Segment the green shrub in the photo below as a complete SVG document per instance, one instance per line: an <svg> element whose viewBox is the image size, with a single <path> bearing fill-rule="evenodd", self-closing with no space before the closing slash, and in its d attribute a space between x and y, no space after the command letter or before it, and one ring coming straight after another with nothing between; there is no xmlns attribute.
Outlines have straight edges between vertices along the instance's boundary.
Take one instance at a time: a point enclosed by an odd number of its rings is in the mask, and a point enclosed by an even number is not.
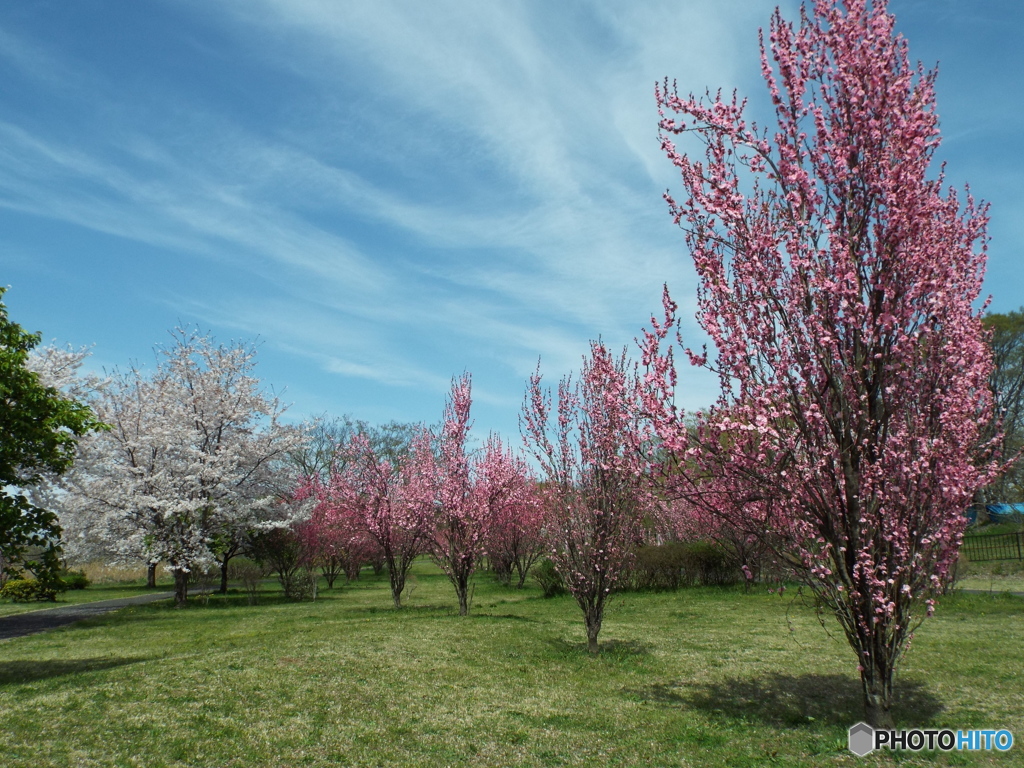
<svg viewBox="0 0 1024 768"><path fill-rule="evenodd" d="M544 559L535 565L532 572L534 578L540 586L544 597L547 598L566 593L566 589L561 576L557 571L553 562L549 559Z"/></svg>
<svg viewBox="0 0 1024 768"><path fill-rule="evenodd" d="M662 545L641 546L637 549L632 571L625 583L630 588L638 590L677 590L682 582L684 569L688 562L688 554L687 545L680 542L670 542Z"/></svg>
<svg viewBox="0 0 1024 768"><path fill-rule="evenodd" d="M683 580L687 585L718 586L736 583L739 579L738 566L730 556L721 546L708 541L685 542L682 572Z"/></svg>
<svg viewBox="0 0 1024 768"><path fill-rule="evenodd" d="M719 544L708 541L670 542L659 545L647 545L636 548L633 566L622 580L620 588L626 590L675 590L682 586L718 586L736 583L740 578L739 565L735 556Z"/></svg>
<svg viewBox="0 0 1024 768"><path fill-rule="evenodd" d="M299 568L283 583L284 592L287 599L295 601L316 600L317 594L317 574L313 569Z"/></svg>
<svg viewBox="0 0 1024 768"><path fill-rule="evenodd" d="M65 571L59 574L58 578L66 590L78 590L87 588L92 583L83 571L79 570L77 571Z"/></svg>
<svg viewBox="0 0 1024 768"><path fill-rule="evenodd" d="M7 581L0 590L0 596L15 602L50 601L55 601L58 590L57 586L30 578L15 578Z"/></svg>
<svg viewBox="0 0 1024 768"><path fill-rule="evenodd" d="M289 528L274 528L260 533L252 537L248 553L249 557L270 572L276 572L280 583L287 598L295 600L302 600L309 596L315 598L307 578L299 573L303 568L304 553L302 541L295 531Z"/></svg>

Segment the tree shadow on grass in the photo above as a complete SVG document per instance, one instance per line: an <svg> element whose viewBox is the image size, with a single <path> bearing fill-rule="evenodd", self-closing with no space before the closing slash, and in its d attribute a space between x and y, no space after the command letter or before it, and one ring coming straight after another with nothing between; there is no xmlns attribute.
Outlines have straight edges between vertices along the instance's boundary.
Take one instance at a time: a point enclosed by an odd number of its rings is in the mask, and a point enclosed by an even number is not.
<svg viewBox="0 0 1024 768"><path fill-rule="evenodd" d="M449 604L438 604L404 605L400 608L395 608L391 603L375 606L352 606L343 608L346 616L371 616L375 615L388 616L402 616L410 618L433 618L437 616L457 613L457 607Z"/></svg>
<svg viewBox="0 0 1024 768"><path fill-rule="evenodd" d="M470 612L470 617L475 619L498 620L508 620L520 622L537 623L537 619L525 616L508 613L505 614L475 613Z"/></svg>
<svg viewBox="0 0 1024 768"><path fill-rule="evenodd" d="M682 682L659 683L629 692L646 701L701 710L711 715L743 720L756 720L772 726L792 727L813 722L847 726L864 719L863 696L859 680L841 675L808 674L796 676L777 673L753 679L734 678L715 683L693 684ZM893 715L896 722L917 726L928 726L945 707L923 684L913 681L899 681L896 685Z"/></svg>
<svg viewBox="0 0 1024 768"><path fill-rule="evenodd" d="M619 659L650 655L652 646L633 640L613 640L599 641L599 652L594 657L601 657ZM561 638L557 638L547 641L558 653L565 655L579 655L590 656L587 642L571 642Z"/></svg>
<svg viewBox="0 0 1024 768"><path fill-rule="evenodd" d="M107 658L64 660L47 660L43 661L27 660L14 660L0 662L0 687L29 683L64 676L106 670L150 660L145 657L112 657Z"/></svg>
<svg viewBox="0 0 1024 768"><path fill-rule="evenodd" d="M315 601L309 600L298 600L286 597L282 592L260 592L255 597L255 602L250 602L248 595L214 593L205 598L201 595L190 593L186 609L191 610L213 610L233 608L262 608L273 606L294 604L323 602L332 599L331 593L327 592L321 593ZM173 610L182 610L172 603L163 607Z"/></svg>

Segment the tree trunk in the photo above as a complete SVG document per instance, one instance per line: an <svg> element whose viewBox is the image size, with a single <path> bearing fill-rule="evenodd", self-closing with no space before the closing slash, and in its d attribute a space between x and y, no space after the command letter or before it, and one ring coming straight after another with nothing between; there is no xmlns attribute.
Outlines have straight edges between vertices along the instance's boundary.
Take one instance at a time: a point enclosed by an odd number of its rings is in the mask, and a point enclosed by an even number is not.
<svg viewBox="0 0 1024 768"><path fill-rule="evenodd" d="M180 569L174 569L175 595L175 606L179 608L187 606L187 594L189 573Z"/></svg>
<svg viewBox="0 0 1024 768"><path fill-rule="evenodd" d="M976 524L981 525L989 522L989 518L987 506L988 502L988 497L987 488L981 487L976 490L972 500L972 506L976 512Z"/></svg>
<svg viewBox="0 0 1024 768"><path fill-rule="evenodd" d="M147 568L147 588L156 588L156 571L158 563L150 562Z"/></svg>
<svg viewBox="0 0 1024 768"><path fill-rule="evenodd" d="M893 670L881 664L876 663L874 669L864 667L861 672L866 722L876 728L889 729L893 728L894 723L891 715Z"/></svg>
<svg viewBox="0 0 1024 768"><path fill-rule="evenodd" d="M404 580L398 572L398 568L392 568L390 571L391 590L395 608L399 609L402 608L401 599L401 594L404 588Z"/></svg>
<svg viewBox="0 0 1024 768"><path fill-rule="evenodd" d="M228 588L228 574L230 557L225 555L224 559L221 561L220 566L221 577L219 593L221 594L227 594Z"/></svg>
<svg viewBox="0 0 1024 768"><path fill-rule="evenodd" d="M459 615L464 616L468 615L471 602L471 595L470 582L472 575L472 567L465 563L456 563L452 566L459 566L459 570L455 571L449 573L449 579L455 589L459 605Z"/></svg>
<svg viewBox="0 0 1024 768"><path fill-rule="evenodd" d="M593 654L599 653L598 639L598 635L600 631L602 622L602 616L600 611L596 609L585 612L585 623L588 641L588 651Z"/></svg>
<svg viewBox="0 0 1024 768"><path fill-rule="evenodd" d="M333 589L333 585L340 574L344 569L344 565L343 560L335 556L329 556L321 567L321 572L326 582L329 589Z"/></svg>

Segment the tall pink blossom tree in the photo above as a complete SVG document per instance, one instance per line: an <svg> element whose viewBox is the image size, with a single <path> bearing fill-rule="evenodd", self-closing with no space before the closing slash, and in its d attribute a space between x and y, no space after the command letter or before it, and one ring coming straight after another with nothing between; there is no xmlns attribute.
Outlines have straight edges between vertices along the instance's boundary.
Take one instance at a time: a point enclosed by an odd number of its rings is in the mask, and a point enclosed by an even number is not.
<svg viewBox="0 0 1024 768"><path fill-rule="evenodd" d="M456 591L460 615L468 615L474 574L482 558L486 555L498 522L508 521L509 516L528 507L529 472L525 462L506 448L497 436L492 435L481 451L474 453L467 446L471 425L470 414L472 402L471 377L468 373L453 379L440 431L436 436L432 462L424 451L418 454L423 460L411 462L412 482L421 484L421 497L429 498L435 510L435 522L432 553L435 561L448 577Z"/></svg>
<svg viewBox="0 0 1024 768"><path fill-rule="evenodd" d="M698 320L715 344L717 360L686 350L691 360L718 372L722 395L693 437L687 435L670 396L675 382L670 348L676 317L666 289L664 317L643 340L648 384L660 394L647 399L664 446L697 471L679 473L678 492L696 502L737 514L754 505L806 583L837 618L858 660L867 717L874 725L890 725L894 673L917 623L929 613L957 555L965 522L962 511L995 470L979 430L992 419L987 380L992 365L974 302L980 294L985 260L986 208L945 188L942 174L928 176L939 139L934 91L935 73L913 66L884 0L817 0L796 27L774 12L767 51L762 38L762 71L774 106L775 126L769 131L748 122L737 96L682 97L668 83L656 89L663 149L681 173L684 197L666 196L674 219L683 228L700 279ZM706 156L698 161L677 150L673 137L686 134L703 141Z"/></svg>
<svg viewBox="0 0 1024 768"><path fill-rule="evenodd" d="M650 452L648 428L639 417L639 383L627 364L625 353L616 359L601 342L594 342L577 381L565 378L560 383L554 412L551 391L542 387L539 370L530 379L520 422L526 444L540 463L545 476L549 515L545 531L552 561L583 613L589 652L596 653L607 601L632 559L634 547L643 539L644 519L652 510L647 456Z"/></svg>
<svg viewBox="0 0 1024 768"><path fill-rule="evenodd" d="M510 524L512 515L530 512L530 474L526 463L507 448L497 436L491 435L481 451L475 454L466 449L470 426L471 377L467 373L453 381L437 446L432 482L437 513L433 556L453 584L459 601L460 615L468 615L473 576L482 558L488 554L499 524ZM529 567L523 541L516 553L520 567Z"/></svg>
<svg viewBox="0 0 1024 768"><path fill-rule="evenodd" d="M318 567L329 589L333 589L335 583L340 576L348 572L350 553L350 543L355 534L348 515L334 515L334 510L325 505L316 505L310 513L310 517L295 526L296 533L301 542L302 547L314 565Z"/></svg>
<svg viewBox="0 0 1024 768"><path fill-rule="evenodd" d="M434 559L446 574L454 587L458 598L460 615L468 615L471 580L479 560L484 553L489 521L489 508L482 503L475 486L474 459L467 450L467 441L471 427L470 412L472 401L470 376L466 374L453 380L437 442L436 459L425 478L436 508L436 519L433 549Z"/></svg>
<svg viewBox="0 0 1024 768"><path fill-rule="evenodd" d="M429 476L424 469L433 459L429 433L423 431L413 439L408 459L397 462L381 456L365 434L358 434L350 439L346 447L344 461L335 464L327 479L309 478L308 487L300 489L299 496L315 498L314 516L340 527L353 529L349 542L365 551L365 536L376 544L388 569L394 606L399 609L409 570L417 557L429 551L434 529L434 510L431 499L424 489L424 477Z"/></svg>

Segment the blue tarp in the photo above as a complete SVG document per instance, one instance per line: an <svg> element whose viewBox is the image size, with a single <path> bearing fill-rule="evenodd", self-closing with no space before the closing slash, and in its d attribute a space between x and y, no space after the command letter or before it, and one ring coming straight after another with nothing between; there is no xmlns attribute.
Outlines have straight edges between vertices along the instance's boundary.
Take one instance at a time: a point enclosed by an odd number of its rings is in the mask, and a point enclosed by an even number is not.
<svg viewBox="0 0 1024 768"><path fill-rule="evenodd" d="M1011 522L1020 519L1024 514L1024 504L991 504L986 506L990 521L993 523L1000 523Z"/></svg>
<svg viewBox="0 0 1024 768"><path fill-rule="evenodd" d="M985 505L988 516L988 520L992 523L996 523L1013 522L1019 520L1024 514L1024 504L1009 504L1002 503ZM964 513L969 525L973 525L977 523L978 513L978 505L971 505Z"/></svg>

